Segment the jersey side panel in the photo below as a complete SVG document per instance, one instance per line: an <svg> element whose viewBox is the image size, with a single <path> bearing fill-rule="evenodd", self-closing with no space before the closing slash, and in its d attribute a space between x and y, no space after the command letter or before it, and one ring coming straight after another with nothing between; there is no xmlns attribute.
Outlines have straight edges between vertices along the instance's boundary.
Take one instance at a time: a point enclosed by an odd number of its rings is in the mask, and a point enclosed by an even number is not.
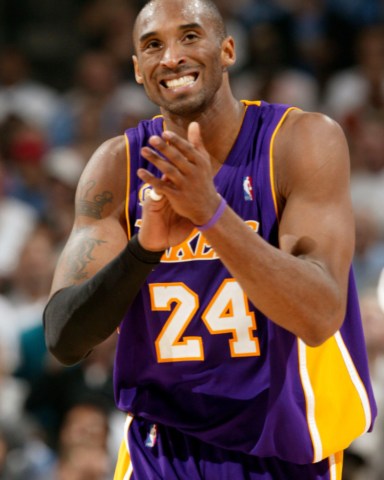
<svg viewBox="0 0 384 480"><path fill-rule="evenodd" d="M314 457L314 461L328 455L338 449L346 449L354 439L370 429L376 413L376 408L371 389L367 369L367 360L364 355L365 349L364 337L362 332L357 295L354 288L353 275L351 271L347 314L342 329L319 347L314 348L302 345L300 363L302 367L301 374L309 380L313 392L303 387L306 391L308 404L313 404L312 410L308 414L308 424L315 424L318 430L318 439ZM343 331L349 331L348 335L343 335ZM354 354L358 350L358 356Z"/></svg>

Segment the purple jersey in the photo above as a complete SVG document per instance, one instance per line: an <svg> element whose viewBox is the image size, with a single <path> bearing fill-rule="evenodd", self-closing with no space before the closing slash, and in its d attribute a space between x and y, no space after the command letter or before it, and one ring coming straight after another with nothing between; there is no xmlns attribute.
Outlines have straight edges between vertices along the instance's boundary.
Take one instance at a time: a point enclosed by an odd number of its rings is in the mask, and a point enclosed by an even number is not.
<svg viewBox="0 0 384 480"><path fill-rule="evenodd" d="M121 324L115 367L115 391L117 404L120 409L153 422L169 426L213 445L262 457L275 456L286 461L298 464L316 462L346 448L354 438L371 428L376 412L369 376L357 296L351 272L347 313L342 328L322 345L315 348L309 347L294 335L270 321L251 303L200 232L195 229L184 243L165 252L160 264L150 275ZM273 178L273 144L276 133L290 108L282 105L245 101L246 110L242 126L232 150L214 179L217 190L232 208L256 234L278 247L278 220ZM163 131L163 118L159 116L126 131L128 166L127 213L129 237L139 230L141 218L141 202L150 189L136 175L137 168L142 166L159 176L157 169L140 156L140 149L154 133L158 135Z"/></svg>

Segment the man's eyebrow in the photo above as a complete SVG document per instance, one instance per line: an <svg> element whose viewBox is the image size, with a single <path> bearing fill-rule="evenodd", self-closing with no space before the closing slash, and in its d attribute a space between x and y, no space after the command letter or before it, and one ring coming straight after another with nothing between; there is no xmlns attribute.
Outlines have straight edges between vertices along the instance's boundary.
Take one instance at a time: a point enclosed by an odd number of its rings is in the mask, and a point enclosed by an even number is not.
<svg viewBox="0 0 384 480"><path fill-rule="evenodd" d="M194 22L194 23L185 24L180 26L179 29L182 30L186 30L190 29L201 28L201 25L198 23Z"/></svg>
<svg viewBox="0 0 384 480"><path fill-rule="evenodd" d="M179 27L179 30L184 31L190 29L202 28L200 27L202 26L198 23L194 22L192 23L184 24ZM142 42L144 42L147 38L158 35L157 34L157 31L152 31L145 33L139 37L139 41Z"/></svg>
<svg viewBox="0 0 384 480"><path fill-rule="evenodd" d="M157 32L155 31L150 31L152 32L148 32L144 34L139 37L139 41L142 42L146 40L148 38L152 36L156 35Z"/></svg>

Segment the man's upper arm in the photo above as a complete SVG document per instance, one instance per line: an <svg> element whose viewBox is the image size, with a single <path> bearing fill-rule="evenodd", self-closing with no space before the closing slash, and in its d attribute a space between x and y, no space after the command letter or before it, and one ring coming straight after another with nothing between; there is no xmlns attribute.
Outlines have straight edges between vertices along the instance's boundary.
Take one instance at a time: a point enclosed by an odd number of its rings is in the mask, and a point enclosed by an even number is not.
<svg viewBox="0 0 384 480"><path fill-rule="evenodd" d="M75 220L71 234L60 257L55 273L51 290L51 294L64 287L80 283L91 277L123 249L127 242L127 233L124 214L126 183L125 145L123 137L117 137L102 144L89 161L80 179L77 189L75 201Z"/></svg>
<svg viewBox="0 0 384 480"><path fill-rule="evenodd" d="M276 145L276 160L277 189L284 204L281 217L279 232L280 246L282 250L315 262L328 272L339 287L346 291L348 274L354 249L354 225L349 186L349 155L347 143L341 128L334 122L321 114L311 114L299 112L292 112Z"/></svg>

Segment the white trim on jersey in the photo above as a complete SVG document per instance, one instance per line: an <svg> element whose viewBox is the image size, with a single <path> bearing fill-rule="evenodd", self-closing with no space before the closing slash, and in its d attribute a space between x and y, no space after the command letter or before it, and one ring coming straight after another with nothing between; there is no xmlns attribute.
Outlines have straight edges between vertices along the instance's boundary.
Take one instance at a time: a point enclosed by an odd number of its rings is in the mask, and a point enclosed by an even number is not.
<svg viewBox="0 0 384 480"><path fill-rule="evenodd" d="M300 373L307 402L307 420L314 450L314 456L313 461L314 463L322 460L323 450L321 439L315 417L315 398L308 372L306 360L306 344L302 340L298 338L299 364Z"/></svg>
<svg viewBox="0 0 384 480"><path fill-rule="evenodd" d="M124 438L127 451L130 456L130 454L128 440L128 431L133 418L131 415L127 415L124 427ZM131 457L128 469L125 475L123 480L128 480L130 479L133 472L133 467Z"/></svg>
<svg viewBox="0 0 384 480"><path fill-rule="evenodd" d="M341 353L350 376L351 380L357 391L361 400L365 417L365 428L363 433L367 432L371 424L372 417L369 399L366 390L353 362L346 346L341 335L340 331L336 331L335 338Z"/></svg>

